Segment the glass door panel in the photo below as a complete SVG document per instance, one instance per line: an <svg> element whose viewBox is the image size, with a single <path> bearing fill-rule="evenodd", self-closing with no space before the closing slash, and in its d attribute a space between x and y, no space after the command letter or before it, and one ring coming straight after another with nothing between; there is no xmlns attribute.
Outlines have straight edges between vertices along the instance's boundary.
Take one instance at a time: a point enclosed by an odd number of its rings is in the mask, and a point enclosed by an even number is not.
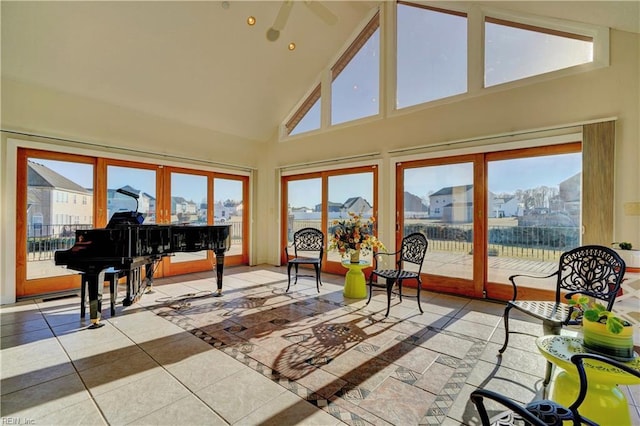
<svg viewBox="0 0 640 426"><path fill-rule="evenodd" d="M373 172L364 172L366 173L345 174L337 175L328 177L328 213L327 236L333 235L333 227L332 222L337 219L349 219L349 213L353 213L359 215L364 219L371 218L374 214L374 197ZM336 251L328 251L326 260L340 263L342 259L340 253ZM372 253L367 253L363 252L360 258L362 260L372 261Z"/></svg>
<svg viewBox="0 0 640 426"><path fill-rule="evenodd" d="M26 280L76 274L77 272L62 266L56 266L54 260L54 251L70 249L75 243L75 230L93 228L93 165L69 161L64 161L36 158L28 158L27 163L26 247Z"/></svg>
<svg viewBox="0 0 640 426"><path fill-rule="evenodd" d="M319 177L310 179L288 180L286 183L287 196L285 202L287 203L286 210L287 214L286 219L286 236L287 246L291 247L293 240L293 234L297 231L303 228L308 227L316 228L322 230L321 222L322 212L322 179Z"/></svg>
<svg viewBox="0 0 640 426"><path fill-rule="evenodd" d="M171 172L170 182L171 194L171 210L170 223L173 225L205 225L208 223L207 210L207 176L181 173ZM208 255L206 249L198 252L193 252L175 253L170 259L171 263L175 263L206 260Z"/></svg>
<svg viewBox="0 0 640 426"><path fill-rule="evenodd" d="M580 245L582 153L566 153L554 155L488 161L488 230L487 234L488 254L488 281L494 283L509 283L508 276L515 274L544 276L556 270L561 253ZM527 283L533 288L550 290L555 288L555 281L531 280Z"/></svg>
<svg viewBox="0 0 640 426"><path fill-rule="evenodd" d="M143 214L144 220L143 224L152 224L156 223L156 174L155 170L111 165L107 165L107 221L111 219L112 215L117 212L137 211ZM131 196L118 192L119 189L138 195L137 200Z"/></svg>
<svg viewBox="0 0 640 426"><path fill-rule="evenodd" d="M245 204L244 195L244 181L236 179L213 178L213 196L214 204L213 211L215 224L231 224L231 247L224 257L243 255L245 222L244 219Z"/></svg>
<svg viewBox="0 0 640 426"><path fill-rule="evenodd" d="M421 231L428 237L429 245L422 272L452 278L473 279L474 191L474 163L461 163L405 168L402 178L404 183L402 190L404 195L404 203L402 236Z"/></svg>

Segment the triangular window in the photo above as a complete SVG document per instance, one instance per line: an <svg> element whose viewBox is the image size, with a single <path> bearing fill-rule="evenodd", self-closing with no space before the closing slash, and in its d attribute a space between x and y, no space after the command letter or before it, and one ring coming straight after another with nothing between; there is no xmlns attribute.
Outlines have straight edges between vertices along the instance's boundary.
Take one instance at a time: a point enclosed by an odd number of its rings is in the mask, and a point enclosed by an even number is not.
<svg viewBox="0 0 640 426"><path fill-rule="evenodd" d="M321 87L319 84L308 97L301 106L286 124L285 126L288 135L293 135L319 129L321 124L321 104L320 100L321 96Z"/></svg>

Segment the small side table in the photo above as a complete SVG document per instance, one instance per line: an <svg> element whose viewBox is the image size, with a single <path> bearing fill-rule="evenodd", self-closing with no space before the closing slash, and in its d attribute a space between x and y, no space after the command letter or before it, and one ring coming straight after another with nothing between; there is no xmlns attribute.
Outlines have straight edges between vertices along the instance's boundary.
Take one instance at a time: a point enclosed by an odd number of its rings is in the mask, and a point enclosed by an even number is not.
<svg viewBox="0 0 640 426"><path fill-rule="evenodd" d="M585 360L584 364L587 377L588 389L586 397L579 409L581 414L599 424L624 425L631 425L631 421L628 402L624 394L616 385L635 385L640 384L640 380L611 366L601 364L595 365L589 364L589 360ZM552 383L550 395L551 399L567 407L576 400L579 388L579 381L576 368L570 359L573 354L586 352L583 346L582 337L576 337L551 335L541 337L536 340L536 345L543 356L562 370L558 372ZM625 364L640 371L640 357L637 357Z"/></svg>
<svg viewBox="0 0 640 426"><path fill-rule="evenodd" d="M365 260L361 260L357 263L351 263L348 259L341 262L342 266L348 269L345 278L345 282L343 294L346 298L362 299L367 297L366 282L363 270L371 265L371 263Z"/></svg>

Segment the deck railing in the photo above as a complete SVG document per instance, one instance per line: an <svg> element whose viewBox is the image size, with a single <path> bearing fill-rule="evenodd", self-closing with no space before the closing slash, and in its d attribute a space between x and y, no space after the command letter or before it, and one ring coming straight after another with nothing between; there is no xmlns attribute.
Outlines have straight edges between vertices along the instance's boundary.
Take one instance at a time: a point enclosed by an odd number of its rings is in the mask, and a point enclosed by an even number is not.
<svg viewBox="0 0 640 426"><path fill-rule="evenodd" d="M66 250L72 247L75 243L75 230L93 229L95 227L90 224L71 224L63 225L54 224L50 225L32 225L27 228L27 262L34 261L50 260L54 258L54 252L57 250ZM231 223L232 227L231 231L232 235L232 245L242 241L243 236L242 231L243 229L242 222L225 222Z"/></svg>
<svg viewBox="0 0 640 426"><path fill-rule="evenodd" d="M491 225L488 229L488 256L498 256L533 259L544 261L557 260L562 253L578 246L579 242L579 229L575 227L529 226L509 226ZM471 254L473 249L473 224L466 224L422 223L405 224L404 235L414 232L422 232L428 237L430 250ZM319 220L294 220L291 235L299 229L306 227L319 227Z"/></svg>

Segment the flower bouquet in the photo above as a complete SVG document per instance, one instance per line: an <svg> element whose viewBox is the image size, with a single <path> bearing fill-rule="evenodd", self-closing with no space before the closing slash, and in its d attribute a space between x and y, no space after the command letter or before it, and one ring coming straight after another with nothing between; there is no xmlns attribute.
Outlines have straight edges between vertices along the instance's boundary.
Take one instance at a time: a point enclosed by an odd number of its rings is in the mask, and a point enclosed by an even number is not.
<svg viewBox="0 0 640 426"><path fill-rule="evenodd" d="M332 229L329 247L329 250L335 250L339 251L342 257L351 256L353 262L357 262L352 255L361 253L366 255L373 250L386 250L384 245L373 235L374 229L375 218L371 217L366 219L356 213L350 212L348 219L337 219L332 222Z"/></svg>

